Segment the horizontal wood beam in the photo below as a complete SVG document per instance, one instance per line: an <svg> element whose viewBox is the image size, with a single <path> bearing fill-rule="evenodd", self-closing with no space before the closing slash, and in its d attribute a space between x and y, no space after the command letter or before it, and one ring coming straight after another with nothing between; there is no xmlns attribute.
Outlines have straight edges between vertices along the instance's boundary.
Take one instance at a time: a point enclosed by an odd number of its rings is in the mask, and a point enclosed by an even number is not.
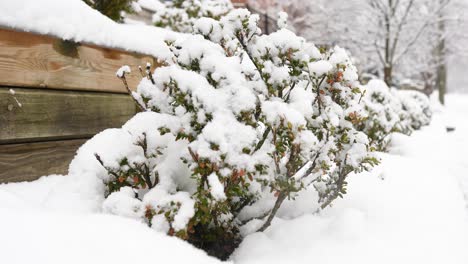
<svg viewBox="0 0 468 264"><path fill-rule="evenodd" d="M27 142L33 142L51 140L88 138L107 128L120 127L137 112L137 107L129 95L92 92L61 91L57 90L14 88L14 95L6 88L0 88L0 144Z"/></svg>
<svg viewBox="0 0 468 264"><path fill-rule="evenodd" d="M115 76L115 72L123 65L130 65L132 72L127 79L130 87L135 89L142 77L138 71L138 66L145 66L148 61L156 66L156 62L153 57L125 51L100 47L88 44L82 44L49 36L0 28L0 86L6 86L40 88L48 88L70 90L78 90L126 93L125 88L120 80Z"/></svg>
<svg viewBox="0 0 468 264"><path fill-rule="evenodd" d="M46 142L18 144L0 145L0 183L28 181L35 180L44 175L59 174L67 174L69 164L79 147L87 141L82 139L80 140L54 141Z"/></svg>

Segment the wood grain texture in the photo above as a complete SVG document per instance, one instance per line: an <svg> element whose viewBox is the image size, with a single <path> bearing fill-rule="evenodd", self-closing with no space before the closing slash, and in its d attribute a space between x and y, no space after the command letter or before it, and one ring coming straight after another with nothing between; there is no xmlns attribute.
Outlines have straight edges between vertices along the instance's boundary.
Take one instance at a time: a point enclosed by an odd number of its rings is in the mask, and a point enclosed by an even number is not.
<svg viewBox="0 0 468 264"><path fill-rule="evenodd" d="M136 53L61 40L54 37L10 30L0 28L0 85L4 86L49 88L71 90L100 91L122 93L127 93L120 79L115 76L115 72L123 65L129 65L133 73L127 76L127 80L131 88L135 89L141 79L137 66L145 66L148 61L156 66L154 58Z"/></svg>
<svg viewBox="0 0 468 264"><path fill-rule="evenodd" d="M55 174L67 174L69 164L75 155L76 151L86 140L82 139L78 140L57 141L34 143L18 144L0 145L0 183L28 181L37 180L40 176Z"/></svg>
<svg viewBox="0 0 468 264"><path fill-rule="evenodd" d="M11 95L8 88L0 88L0 144L65 139L72 139L90 137L106 128L120 127L137 112L136 106L129 95L91 92L80 92L38 89L14 89L15 95Z"/></svg>

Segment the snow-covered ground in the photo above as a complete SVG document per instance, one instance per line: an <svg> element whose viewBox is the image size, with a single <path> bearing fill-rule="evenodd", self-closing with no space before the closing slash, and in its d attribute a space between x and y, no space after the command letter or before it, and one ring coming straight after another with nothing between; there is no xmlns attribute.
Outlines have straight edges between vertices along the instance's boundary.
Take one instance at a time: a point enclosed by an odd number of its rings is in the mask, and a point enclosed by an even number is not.
<svg viewBox="0 0 468 264"><path fill-rule="evenodd" d="M468 101L468 95L452 95L447 98L448 111L446 113L446 120L448 125L457 129L455 131L447 136L444 151L442 155L438 155L442 158L440 162L445 164L450 171L450 173L457 176L461 183L462 188L464 192L465 200L468 201ZM441 143L441 149L444 143ZM466 207L468 211L468 203Z"/></svg>
<svg viewBox="0 0 468 264"><path fill-rule="evenodd" d="M233 263L451 263L468 263L468 223L467 215L468 181L468 95L449 95L447 108L436 113L432 125L414 133L411 137L399 135L394 137L390 154L381 154L382 164L371 173L352 176L350 182L349 193L333 207L318 215L313 213L315 194L304 192L296 201L286 204L268 232L249 235L232 257ZM0 263L133 263L146 263L164 260L173 263L214 263L219 262L182 241L159 233L133 220L100 213L100 202L76 177L48 176L34 182L0 185ZM447 134L445 130L447 125L456 127L455 132Z"/></svg>

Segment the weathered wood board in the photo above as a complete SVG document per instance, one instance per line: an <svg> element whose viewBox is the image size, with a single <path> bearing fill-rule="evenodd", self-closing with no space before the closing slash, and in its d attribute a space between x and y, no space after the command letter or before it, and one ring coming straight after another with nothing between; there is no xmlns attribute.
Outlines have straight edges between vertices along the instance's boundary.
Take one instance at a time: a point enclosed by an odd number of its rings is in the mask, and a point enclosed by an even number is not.
<svg viewBox="0 0 468 264"><path fill-rule="evenodd" d="M29 181L35 180L41 176L53 174L67 174L69 164L75 155L76 150L87 140L81 139L79 140L56 141L46 142L16 144L0 145L0 183L12 182Z"/></svg>
<svg viewBox="0 0 468 264"><path fill-rule="evenodd" d="M49 36L0 28L0 183L34 180L43 175L56 174L66 174L69 164L79 147L88 139L97 133L107 128L120 127L138 111L137 107L128 94L122 82L114 74L122 65L129 65L134 72L126 77L130 87L135 89L142 78L136 69L149 62L158 67L153 57L130 52L82 43L76 43ZM14 93L9 92L12 88Z"/></svg>
<svg viewBox="0 0 468 264"><path fill-rule="evenodd" d="M71 90L102 91L106 92L127 93L120 79L115 77L115 73L122 65L129 65L134 72L126 77L130 87L134 89L142 78L138 72L138 66L145 66L149 62L156 65L153 57L130 52L67 41L49 36L25 32L21 32L0 28L0 86L6 86L40 88L49 88Z"/></svg>
<svg viewBox="0 0 468 264"><path fill-rule="evenodd" d="M130 96L125 94L118 94L91 92L60 91L56 90L14 88L14 96L10 93L8 88L0 88L0 144L65 139L87 138L107 128L120 127L137 112L136 106Z"/></svg>

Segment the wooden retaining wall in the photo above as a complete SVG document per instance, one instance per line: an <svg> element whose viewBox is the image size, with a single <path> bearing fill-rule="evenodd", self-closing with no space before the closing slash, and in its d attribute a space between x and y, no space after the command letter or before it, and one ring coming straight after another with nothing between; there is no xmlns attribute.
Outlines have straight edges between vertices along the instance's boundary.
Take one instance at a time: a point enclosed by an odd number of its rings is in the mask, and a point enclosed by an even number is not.
<svg viewBox="0 0 468 264"><path fill-rule="evenodd" d="M67 173L68 166L76 151L85 141L97 133L107 128L122 126L127 120L137 112L137 108L128 95L121 81L115 77L115 71L123 65L129 65L135 73L127 77L130 87L136 87L141 78L135 69L140 65L145 65L147 61L156 64L152 57L125 51L66 41L54 37L0 28L0 183L33 180L43 175Z"/></svg>

